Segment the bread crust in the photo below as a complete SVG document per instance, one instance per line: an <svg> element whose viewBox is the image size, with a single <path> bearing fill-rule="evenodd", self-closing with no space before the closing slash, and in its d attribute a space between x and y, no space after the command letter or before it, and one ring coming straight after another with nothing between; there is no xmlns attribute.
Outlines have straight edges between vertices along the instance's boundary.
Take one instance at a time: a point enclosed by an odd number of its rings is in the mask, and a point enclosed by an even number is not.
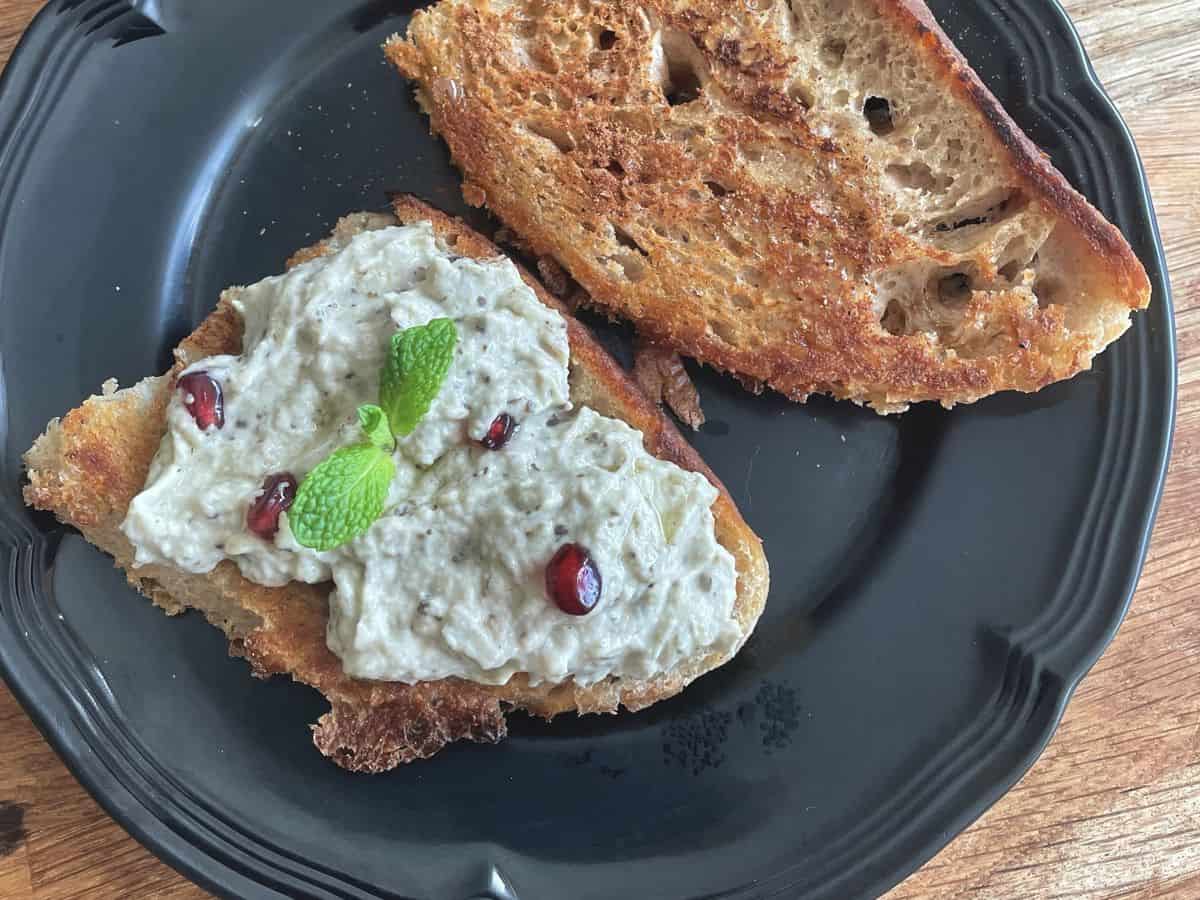
<svg viewBox="0 0 1200 900"><path fill-rule="evenodd" d="M133 550L119 528L131 499L140 491L165 428L165 411L177 374L191 362L215 354L240 352L242 324L230 301L237 289L229 290L212 313L177 349L173 370L122 391L106 390L54 422L25 455L29 479L24 498L30 505L50 511L114 557L132 585L171 614L195 607L228 635L231 654L245 657L257 677L285 674L322 692L332 707L313 727L313 741L322 753L349 770L375 773L430 755L455 739L494 742L506 736L505 713L518 708L546 718L565 712L616 712L620 705L635 711L680 691L695 678L729 658L714 653L690 660L673 672L644 681L607 680L583 688L572 683L530 686L522 674L497 687L451 678L412 685L349 678L325 642L329 585L290 584L272 589L245 580L232 562L224 561L208 574L192 575L164 566L132 567ZM750 634L767 598L768 570L759 539L744 522L724 487L663 415L652 406L582 325L565 313L571 353L571 398L622 419L642 431L648 452L708 477L720 490L713 507L718 539L735 557L738 576L736 614L745 638ZM498 256L497 248L459 222L406 195L394 200L394 216L360 213L343 218L329 239L296 254L289 266L331 251L360 230L401 222L432 221L436 232L460 254L480 258ZM561 306L524 270L520 273L542 302L562 311Z"/></svg>
<svg viewBox="0 0 1200 900"><path fill-rule="evenodd" d="M905 57L948 106L938 112L986 163L990 187L963 201L959 219L970 222L989 196L998 204L966 248L954 217L912 222L906 181L971 179L972 170L943 173L905 161L918 132L902 135L911 144L871 136L861 114L825 109L842 93L836 80L806 108L805 68L782 20L788 4L682 0L590 4L585 13L568 0L446 0L413 16L407 38L393 37L384 47L390 61L417 85L419 101L464 174L464 198L491 209L538 254L554 258L606 311L631 320L644 337L798 400L819 392L897 412L918 401L970 402L1000 390L1034 391L1090 367L1093 357L1128 328L1130 311L1149 303L1149 279L1121 234L1077 193L1005 112L918 0L849 0L839 4L876 23L892 51ZM657 82L666 35L686 47L675 54L700 74L701 102L672 105ZM942 302L939 278L964 273L969 277L970 297ZM890 299L885 283L896 273L919 284ZM609 48L578 42L580 35L611 34ZM819 4L795 0L816 17Z"/></svg>
<svg viewBox="0 0 1200 900"><path fill-rule="evenodd" d="M1145 270L1119 230L1092 206L1049 161L1045 153L1025 134L983 82L938 23L923 0L878 0L881 10L894 17L900 27L925 49L940 71L944 83L964 100L966 108L976 108L996 138L1004 147L1012 168L1063 217L1075 227L1117 286L1119 293L1128 298L1130 308L1143 308L1149 303L1150 285Z"/></svg>

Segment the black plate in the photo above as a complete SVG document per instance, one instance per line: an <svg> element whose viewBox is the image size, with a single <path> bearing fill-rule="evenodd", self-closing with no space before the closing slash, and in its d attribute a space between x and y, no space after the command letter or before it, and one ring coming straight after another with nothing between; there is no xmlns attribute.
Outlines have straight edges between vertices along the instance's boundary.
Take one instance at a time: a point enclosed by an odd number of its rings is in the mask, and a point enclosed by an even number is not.
<svg viewBox="0 0 1200 900"><path fill-rule="evenodd" d="M58 0L35 20L5 75L0 100L0 420L4 433L0 658L7 681L69 767L113 816L169 863L221 894L256 896L571 898L727 896L847 897L877 893L917 867L1012 785L1046 744L1076 683L1114 634L1136 583L1165 469L1172 423L1175 366L1170 299L1149 197L1132 140L1100 89L1063 11L1037 0L943 0L934 11L1015 117L1131 240L1154 280L1154 304L1091 372L1032 397L1003 395L949 414L927 406L887 420L845 404L749 396L726 377L698 375L710 423L694 440L766 542L774 588L758 632L735 662L646 713L540 724L518 716L500 747L461 746L383 777L351 776L322 759L309 743L307 725L324 710L316 693L281 679L258 684L198 615L171 621L128 590L105 556L19 503L20 455L46 423L115 375L124 385L164 367L169 348L212 307L220 287L277 272L290 251L320 237L341 212L385 206L385 189L413 190L452 212L463 210L453 170L377 46L407 21L403 2ZM623 353L623 334L605 335Z"/></svg>

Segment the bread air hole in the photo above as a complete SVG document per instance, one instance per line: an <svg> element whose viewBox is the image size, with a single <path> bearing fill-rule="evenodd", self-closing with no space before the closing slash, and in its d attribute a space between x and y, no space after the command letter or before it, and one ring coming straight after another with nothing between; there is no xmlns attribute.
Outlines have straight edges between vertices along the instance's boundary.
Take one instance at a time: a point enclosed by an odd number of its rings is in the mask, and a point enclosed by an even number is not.
<svg viewBox="0 0 1200 900"><path fill-rule="evenodd" d="M884 330L893 335L900 336L907 333L907 313L902 303L898 300L893 299L888 303L880 323Z"/></svg>
<svg viewBox="0 0 1200 900"><path fill-rule="evenodd" d="M620 267L626 280L633 282L638 282L644 277L645 267L641 257L628 251L605 256L597 256L596 260L603 266L613 263Z"/></svg>
<svg viewBox="0 0 1200 900"><path fill-rule="evenodd" d="M962 155L964 148L962 141L956 138L947 140L946 147L945 166L952 167L958 166L962 159Z"/></svg>
<svg viewBox="0 0 1200 900"><path fill-rule="evenodd" d="M937 183L929 166L920 162L904 164L893 163L887 166L885 171L896 186L907 189L929 191L936 188Z"/></svg>
<svg viewBox="0 0 1200 900"><path fill-rule="evenodd" d="M574 143L570 135L564 130L548 124L536 122L526 122L525 126L530 132L551 142L560 152L569 153L574 149Z"/></svg>
<svg viewBox="0 0 1200 900"><path fill-rule="evenodd" d="M668 104L674 107L694 102L701 97L703 86L697 67L698 50L690 37L685 32L669 29L662 36L662 47L666 70L663 85L663 94Z"/></svg>
<svg viewBox="0 0 1200 900"><path fill-rule="evenodd" d="M732 346L736 345L737 337L737 329L734 324L720 320L714 320L711 324L710 328L717 338L726 344Z"/></svg>
<svg viewBox="0 0 1200 900"><path fill-rule="evenodd" d="M1024 235L1019 235L1011 239L996 259L998 276L1015 285L1022 281L1026 272L1030 270L1032 263L1031 259L1035 254L1027 239Z"/></svg>
<svg viewBox="0 0 1200 900"><path fill-rule="evenodd" d="M990 220L985 214L984 216L969 217L952 222L954 223L942 222L937 224L934 231L941 232L946 232L982 224L987 224Z"/></svg>
<svg viewBox="0 0 1200 900"><path fill-rule="evenodd" d="M820 53L821 61L827 66L831 68L837 68L842 64L847 50L847 45L845 41L840 39L830 39L825 41L821 48Z"/></svg>
<svg viewBox="0 0 1200 900"><path fill-rule="evenodd" d="M958 306L965 305L971 298L973 291L973 286L971 276L964 272L954 272L947 275L936 277L934 283L935 295L942 304L948 306Z"/></svg>
<svg viewBox="0 0 1200 900"><path fill-rule="evenodd" d="M1024 269L1019 260L1014 259L998 268L998 274L1011 283L1015 283Z"/></svg>
<svg viewBox="0 0 1200 900"><path fill-rule="evenodd" d="M1056 278L1040 274L1035 281L1033 289L1040 309L1044 309L1052 305L1063 305L1064 284Z"/></svg>
<svg viewBox="0 0 1200 900"><path fill-rule="evenodd" d="M885 136L891 134L894 130L892 109L889 101L885 98L871 96L867 98L864 105L863 112L871 131L878 136Z"/></svg>
<svg viewBox="0 0 1200 900"><path fill-rule="evenodd" d="M648 257L648 252L625 230L619 226L614 226L614 237L618 244L625 248L635 251L643 257Z"/></svg>
<svg viewBox="0 0 1200 900"><path fill-rule="evenodd" d="M983 197L972 203L960 204L958 210L951 218L942 220L933 225L933 230L937 233L945 233L981 225L991 225L1003 222L1022 210L1027 204L1024 195L1019 191L1010 191L997 201L992 197ZM1003 255L1010 255L1007 247Z"/></svg>
<svg viewBox="0 0 1200 900"><path fill-rule="evenodd" d="M609 29L604 29L599 34L597 40L597 46L602 51L607 51L612 49L615 45L617 41L617 36L615 32Z"/></svg>
<svg viewBox="0 0 1200 900"><path fill-rule="evenodd" d="M673 107L690 103L700 98L702 91L702 85L695 71L690 64L686 62L678 66L671 65L669 69L670 81L665 93L665 97L669 105Z"/></svg>
<svg viewBox="0 0 1200 900"><path fill-rule="evenodd" d="M811 109L815 103L815 95L813 89L806 83L799 81L795 81L787 88L787 94L789 98L806 110Z"/></svg>

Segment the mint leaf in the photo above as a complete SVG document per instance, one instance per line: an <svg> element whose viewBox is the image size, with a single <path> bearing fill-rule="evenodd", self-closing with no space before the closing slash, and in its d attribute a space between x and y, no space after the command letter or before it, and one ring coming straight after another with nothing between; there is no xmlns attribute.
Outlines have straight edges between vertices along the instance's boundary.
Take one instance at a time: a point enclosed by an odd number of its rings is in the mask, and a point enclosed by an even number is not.
<svg viewBox="0 0 1200 900"><path fill-rule="evenodd" d="M364 533L381 514L396 469L391 455L373 444L360 444L338 449L309 472L300 485L294 502L287 514L290 527L299 544L320 551L333 549Z"/></svg>
<svg viewBox="0 0 1200 900"><path fill-rule="evenodd" d="M451 319L438 318L424 325L406 329L393 335L390 352L381 377L380 404L396 437L410 434L427 411L440 390L450 366L457 341L457 331Z"/></svg>
<svg viewBox="0 0 1200 900"><path fill-rule="evenodd" d="M372 404L366 404L358 407L357 412L362 429L371 444L386 452L392 452L395 448L395 440L391 432L387 416L380 407Z"/></svg>

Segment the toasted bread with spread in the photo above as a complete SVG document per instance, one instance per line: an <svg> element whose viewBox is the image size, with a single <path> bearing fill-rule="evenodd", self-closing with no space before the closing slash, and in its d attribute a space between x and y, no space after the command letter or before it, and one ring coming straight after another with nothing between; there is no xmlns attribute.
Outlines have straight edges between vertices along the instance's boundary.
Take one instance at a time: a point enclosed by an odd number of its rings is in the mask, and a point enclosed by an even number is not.
<svg viewBox="0 0 1200 900"><path fill-rule="evenodd" d="M78 528L89 541L113 556L134 586L170 614L197 608L229 637L231 653L245 658L259 677L283 673L322 692L332 707L313 727L314 744L337 764L356 771L377 772L430 755L455 739L496 742L505 736L505 713L518 708L548 719L561 713L616 712L620 706L635 711L682 690L689 682L726 661L751 632L765 604L769 573L759 540L742 519L726 491L681 436L592 338L530 275L520 273L539 301L564 314L569 345L569 390L572 403L621 420L641 432L644 447L653 456L704 476L718 491L711 507L716 540L732 557L736 572L736 597L731 613L739 633L735 646L719 652L700 652L669 670L644 679L608 677L583 686L568 678L558 683L531 683L520 671L499 685L452 677L410 684L350 677L327 643L330 585L293 582L272 588L247 580L229 559L200 574L166 564L134 565L134 548L121 527L132 501L142 490L163 438L167 414L181 372L197 360L241 352L244 324L228 291L215 310L177 349L173 370L120 391L112 385L50 425L25 456L28 471L27 502ZM499 255L491 244L460 223L407 196L396 199L393 215L359 213L343 219L330 239L296 254L290 267L336 252L359 233L398 224L430 222L439 242L452 256L486 260Z"/></svg>

